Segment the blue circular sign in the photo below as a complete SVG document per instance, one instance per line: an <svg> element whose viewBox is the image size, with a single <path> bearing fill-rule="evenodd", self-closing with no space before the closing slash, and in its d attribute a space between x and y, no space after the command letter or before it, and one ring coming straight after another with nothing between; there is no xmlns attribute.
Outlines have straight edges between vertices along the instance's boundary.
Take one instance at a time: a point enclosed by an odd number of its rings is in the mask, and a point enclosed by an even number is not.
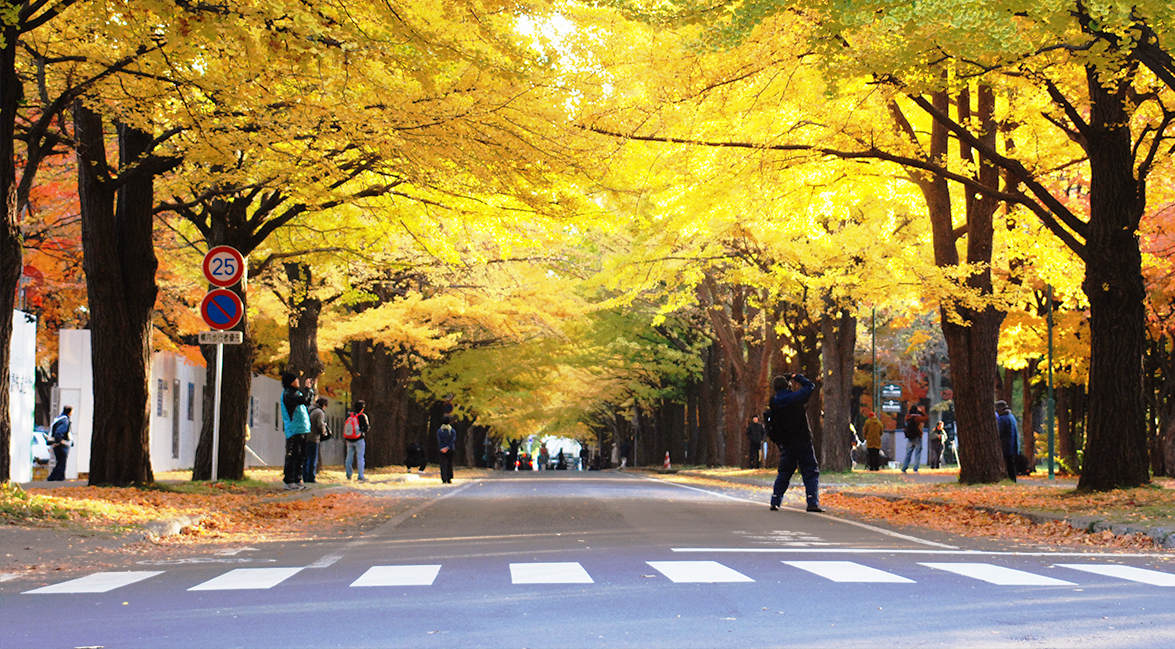
<svg viewBox="0 0 1175 649"><path fill-rule="evenodd" d="M201 303L201 314L205 322L212 328L218 330L230 329L240 321L243 315L243 304L241 299L235 292L225 289L216 289L207 293Z"/></svg>

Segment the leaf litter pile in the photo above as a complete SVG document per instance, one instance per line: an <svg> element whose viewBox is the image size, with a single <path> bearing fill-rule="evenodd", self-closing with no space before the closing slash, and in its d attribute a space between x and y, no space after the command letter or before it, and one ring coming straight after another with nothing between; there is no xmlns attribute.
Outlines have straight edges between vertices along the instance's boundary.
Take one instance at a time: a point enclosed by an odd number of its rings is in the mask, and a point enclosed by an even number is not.
<svg viewBox="0 0 1175 649"><path fill-rule="evenodd" d="M822 489L821 502L832 513L885 522L894 525L936 530L962 536L1021 542L1046 546L1120 548L1156 550L1155 541L1145 534L1116 535L1110 530L1088 533L1062 521L1035 522L1019 514L990 510L999 509L1051 513L1149 527L1175 528L1175 480L1157 477L1151 485L1139 488L1087 493L1040 484L961 485L957 484L899 484L856 485L844 490ZM762 491L770 488L770 481L763 478L764 472L746 472L759 474L760 481L734 482L697 475L661 476L669 481ZM793 485L788 492L795 491L798 485Z"/></svg>

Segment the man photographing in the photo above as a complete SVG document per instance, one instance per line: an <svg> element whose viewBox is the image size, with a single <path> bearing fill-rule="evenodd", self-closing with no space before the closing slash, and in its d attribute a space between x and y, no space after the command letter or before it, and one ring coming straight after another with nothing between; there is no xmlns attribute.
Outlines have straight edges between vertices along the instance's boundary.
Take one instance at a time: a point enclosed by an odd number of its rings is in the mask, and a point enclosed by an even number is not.
<svg viewBox="0 0 1175 649"><path fill-rule="evenodd" d="M806 409L807 404L816 386L800 373L777 376L773 382L774 395L769 404L770 422L770 437L777 443L780 453L778 472L770 502L770 510L777 511L795 470L799 467L805 487L808 512L824 512L819 504L818 489L818 463L815 456Z"/></svg>

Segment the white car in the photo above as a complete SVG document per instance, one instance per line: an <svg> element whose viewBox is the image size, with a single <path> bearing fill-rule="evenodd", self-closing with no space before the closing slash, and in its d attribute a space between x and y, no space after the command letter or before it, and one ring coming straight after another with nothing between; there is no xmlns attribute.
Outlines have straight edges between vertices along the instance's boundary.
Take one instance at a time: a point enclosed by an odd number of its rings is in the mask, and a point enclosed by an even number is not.
<svg viewBox="0 0 1175 649"><path fill-rule="evenodd" d="M32 459L34 466L47 466L52 462L54 454L49 446L49 439L47 429L43 426L36 426L32 434Z"/></svg>

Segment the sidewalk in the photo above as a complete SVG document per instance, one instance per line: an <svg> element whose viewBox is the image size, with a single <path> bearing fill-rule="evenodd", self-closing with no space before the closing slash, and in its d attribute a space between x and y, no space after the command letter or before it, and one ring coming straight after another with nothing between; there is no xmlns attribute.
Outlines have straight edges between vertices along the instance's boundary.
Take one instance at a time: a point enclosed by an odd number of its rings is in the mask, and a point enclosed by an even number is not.
<svg viewBox="0 0 1175 649"><path fill-rule="evenodd" d="M1119 538L1139 534L1149 537L1158 548L1175 549L1175 525L1116 521L1113 511L1086 511L1078 513L1062 513L1028 508L953 501L937 497L922 497L917 494L925 487L957 485L957 470L925 470L918 473L908 472L904 474L892 469L877 472L861 471L821 475L821 491L849 498L878 498L896 503L914 503L938 507L961 506L975 511L1016 516L1037 525L1060 522L1087 534L1109 533ZM677 475L698 477L770 490L776 475L774 470L740 470L728 469L682 469ZM1034 475L1021 478L1017 485L976 485L975 489L987 488L1011 490L1020 487L1060 490L1058 495L1071 492L1077 486L1077 478L1068 476L1054 478ZM789 490L803 487L798 473L792 480ZM1175 493L1169 501L1175 506ZM899 493L908 489L911 493Z"/></svg>

